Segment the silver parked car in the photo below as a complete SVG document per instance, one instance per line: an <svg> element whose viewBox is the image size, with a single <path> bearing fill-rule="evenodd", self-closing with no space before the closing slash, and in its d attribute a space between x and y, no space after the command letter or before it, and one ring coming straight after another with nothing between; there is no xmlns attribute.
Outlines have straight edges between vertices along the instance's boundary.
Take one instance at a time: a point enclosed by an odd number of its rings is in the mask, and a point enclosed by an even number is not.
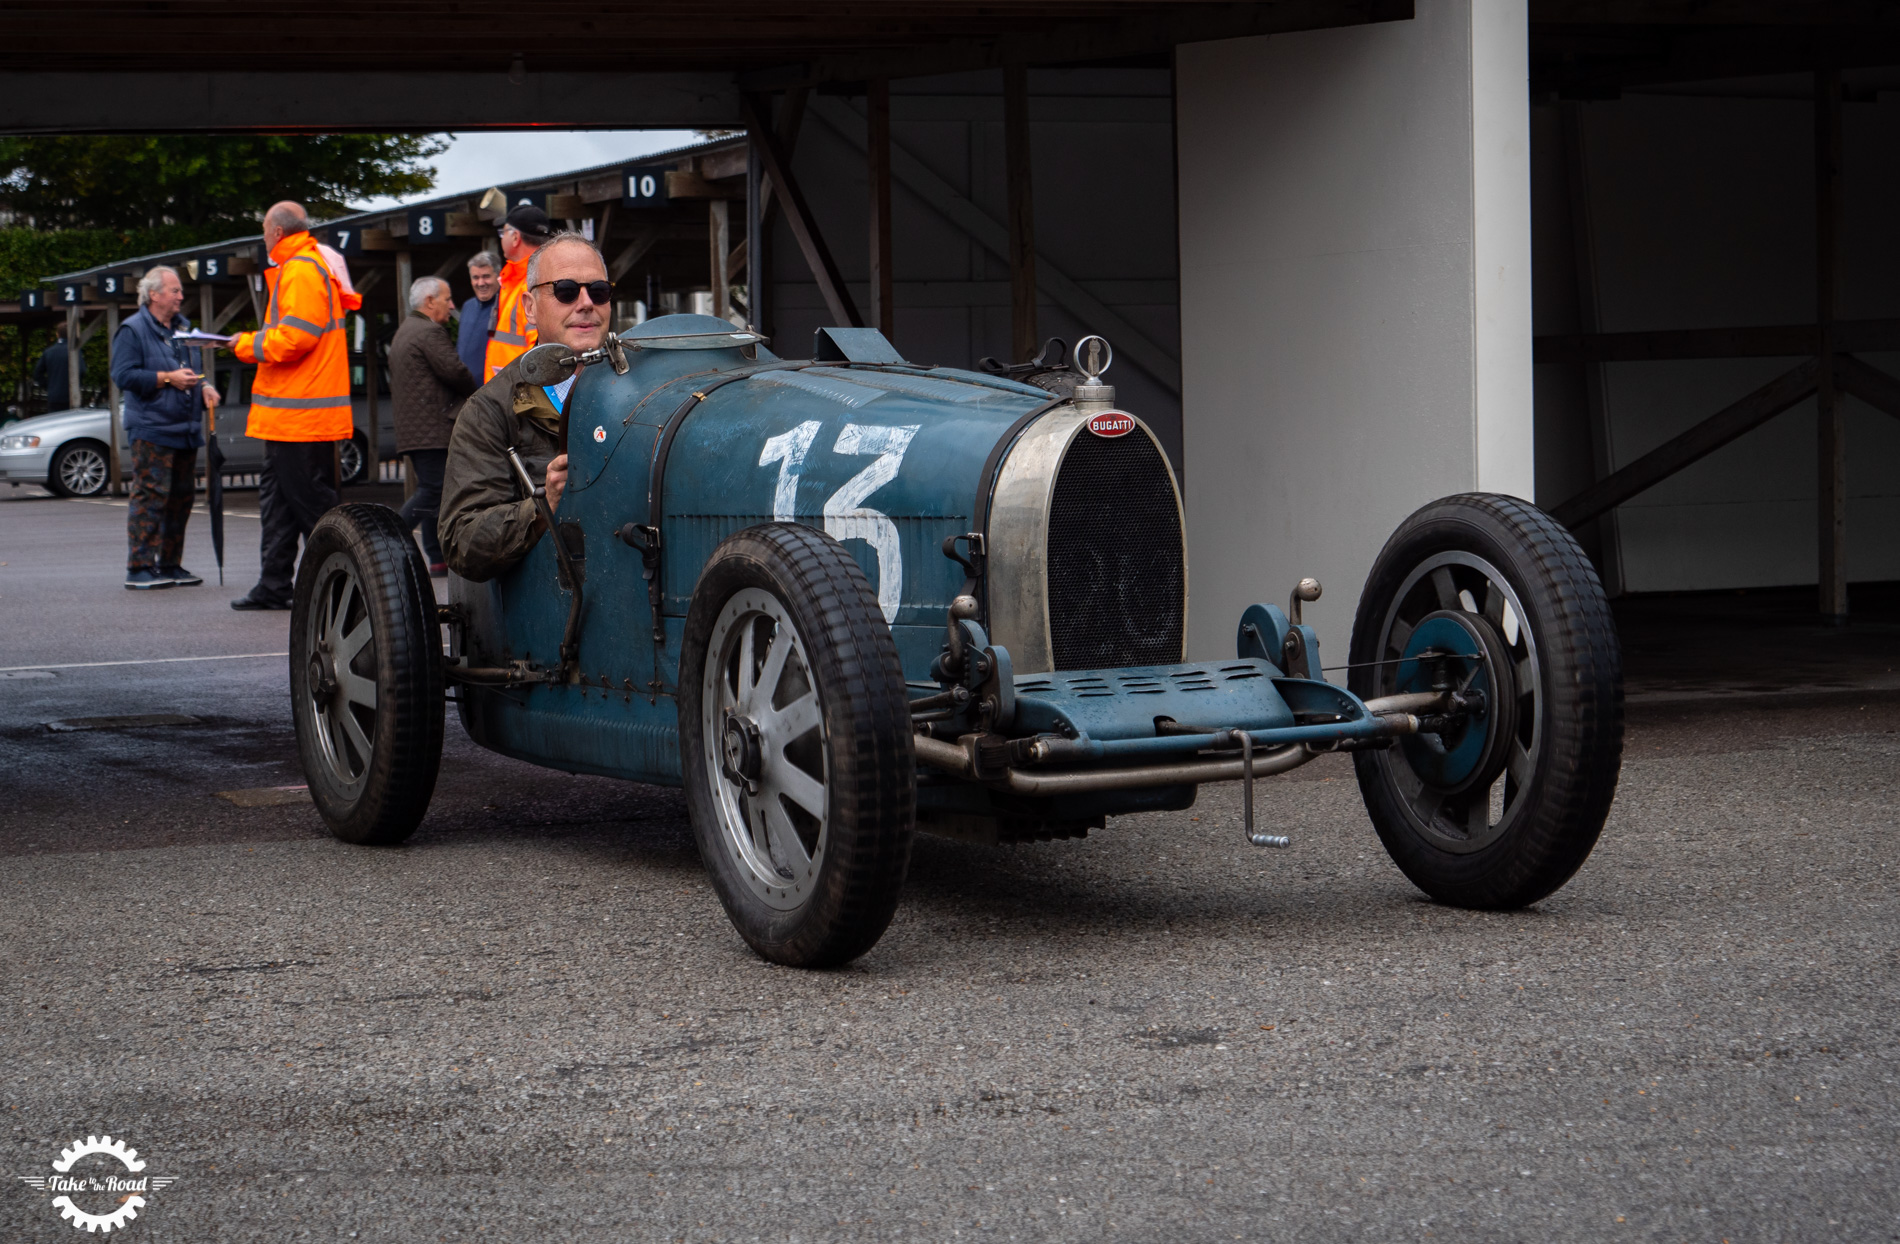
<svg viewBox="0 0 1900 1244"><path fill-rule="evenodd" d="M94 496L107 490L110 413L105 408L89 407L56 412L0 426L0 480L17 487L23 483L42 484L57 495ZM224 404L218 411L219 442L225 456L224 473L231 477L257 473L263 463L263 443L244 435L249 406ZM344 484L361 482L366 473L369 450L367 404L360 399L354 403L356 434L338 448ZM383 455L392 455L396 444L391 401L379 401L380 445ZM120 464L122 478L131 479L131 447L121 431Z"/></svg>

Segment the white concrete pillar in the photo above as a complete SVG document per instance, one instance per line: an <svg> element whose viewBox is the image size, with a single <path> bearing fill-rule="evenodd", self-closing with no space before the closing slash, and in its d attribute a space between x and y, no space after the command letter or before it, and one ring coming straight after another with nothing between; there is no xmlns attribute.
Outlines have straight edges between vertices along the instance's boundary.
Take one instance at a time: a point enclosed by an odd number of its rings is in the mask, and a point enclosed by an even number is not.
<svg viewBox="0 0 1900 1244"><path fill-rule="evenodd" d="M1306 614L1319 627L1325 664L1344 663L1356 599L1378 550L1404 516L1436 496L1474 490L1533 495L1527 14L1525 0L1418 0L1414 20L1185 46L1178 50L1177 94L1185 476L1190 562L1190 653L1196 660L1231 656L1240 610L1255 599L1281 603L1301 574L1321 578L1327 595Z"/></svg>

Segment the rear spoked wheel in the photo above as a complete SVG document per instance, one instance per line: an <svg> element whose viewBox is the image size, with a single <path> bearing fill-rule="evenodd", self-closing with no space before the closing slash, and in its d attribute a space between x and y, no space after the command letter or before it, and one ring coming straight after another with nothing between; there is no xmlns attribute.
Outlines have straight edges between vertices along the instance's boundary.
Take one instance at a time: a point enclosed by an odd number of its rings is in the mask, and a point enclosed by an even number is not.
<svg viewBox="0 0 1900 1244"><path fill-rule="evenodd" d="M312 801L328 827L340 840L367 845L388 845L406 840L426 812L437 776L443 738L444 700L440 637L432 586L418 549L395 513L383 506L354 504L336 507L322 517L308 538L296 581L291 621L291 693L298 748Z"/></svg>
<svg viewBox="0 0 1900 1244"><path fill-rule="evenodd" d="M1355 764L1366 807L1390 855L1412 881L1439 901L1477 908L1511 908L1537 901L1563 885L1589 855L1607 815L1620 765L1622 710L1620 652L1607 604L1593 569L1568 532L1530 504L1504 496L1471 494L1435 501L1402 524L1375 562L1355 620L1351 652L1353 690L1364 698L1424 691L1457 690L1477 706L1448 731L1407 737L1390 750L1356 753Z"/></svg>

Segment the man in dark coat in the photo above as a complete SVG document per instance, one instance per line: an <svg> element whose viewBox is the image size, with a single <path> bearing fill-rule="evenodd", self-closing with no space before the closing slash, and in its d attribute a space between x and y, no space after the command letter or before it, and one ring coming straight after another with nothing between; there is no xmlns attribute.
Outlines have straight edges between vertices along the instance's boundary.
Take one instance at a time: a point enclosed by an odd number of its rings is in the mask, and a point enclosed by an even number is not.
<svg viewBox="0 0 1900 1244"><path fill-rule="evenodd" d="M487 251L480 251L468 260L467 269L475 296L461 307L457 351L478 386L486 380L483 374L488 331L492 327L496 298L499 291L501 262L497 256Z"/></svg>
<svg viewBox="0 0 1900 1244"><path fill-rule="evenodd" d="M133 451L134 475L128 514L127 589L142 590L203 583L201 578L181 567L182 549L194 495L196 452L203 443L201 410L218 404L218 394L187 364L185 346L172 340L174 332L189 330L189 321L178 312L184 297L177 271L160 265L147 272L138 285L139 310L122 325L113 343L112 379L124 393L123 422Z"/></svg>
<svg viewBox="0 0 1900 1244"><path fill-rule="evenodd" d="M394 334L388 355L395 427L399 453L407 456L414 475L414 491L399 510L411 531L421 524L422 545L433 576L447 573L437 529L444 465L457 411L477 386L444 327L454 307L448 283L436 277L422 277L410 286L411 311Z"/></svg>
<svg viewBox="0 0 1900 1244"><path fill-rule="evenodd" d="M71 409L74 405L74 395L70 392L68 361L67 324L62 321L56 325L56 339L40 356L36 362L31 375L32 381L47 392L47 413ZM80 374L83 380L85 363L82 355L80 361Z"/></svg>

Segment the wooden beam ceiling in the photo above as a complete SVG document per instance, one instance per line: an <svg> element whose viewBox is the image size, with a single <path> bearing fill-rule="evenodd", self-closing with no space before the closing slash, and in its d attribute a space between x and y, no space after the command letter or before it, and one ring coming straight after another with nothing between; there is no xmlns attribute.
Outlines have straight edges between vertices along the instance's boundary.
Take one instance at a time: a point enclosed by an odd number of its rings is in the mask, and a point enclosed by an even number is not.
<svg viewBox="0 0 1900 1244"><path fill-rule="evenodd" d="M427 4L418 0L340 0L304 7L200 0L107 0L79 5L66 0L12 0L4 6L9 66L47 72L146 72L173 67L153 60L155 48L186 48L195 68L253 69L266 65L281 71L507 72L519 54L528 72L790 71L812 62L948 51L956 61L1000 40L1048 41L1051 60L1074 60L1068 45L1079 43L1123 56L1131 50L1164 51L1177 32L1240 30L1262 33L1410 16L1412 0L1257 0L1252 4L1199 0L905 0L904 4L840 0L807 0L796 5L762 0L723 0L716 6L672 0L641 3L479 0Z"/></svg>
<svg viewBox="0 0 1900 1244"><path fill-rule="evenodd" d="M776 91L803 86L855 87L867 80L1027 65L1164 63L1179 43L1410 18L1414 0L1075 0L720 0L540 0L525 8L516 0L333 0L319 7L267 5L254 0L3 0L8 59L4 85L21 116L0 119L0 132L153 128L155 122L182 129L427 128L535 125L736 125L738 90ZM1893 0L1530 0L1531 87L1536 97L1606 98L1635 87L1806 70L1900 64L1900 4ZM117 84L147 96L162 78L182 75L178 107L142 113L113 92ZM89 83L103 94L89 112L74 87ZM189 48L185 63L153 55L158 48ZM35 97L48 92L70 105L64 115Z"/></svg>

